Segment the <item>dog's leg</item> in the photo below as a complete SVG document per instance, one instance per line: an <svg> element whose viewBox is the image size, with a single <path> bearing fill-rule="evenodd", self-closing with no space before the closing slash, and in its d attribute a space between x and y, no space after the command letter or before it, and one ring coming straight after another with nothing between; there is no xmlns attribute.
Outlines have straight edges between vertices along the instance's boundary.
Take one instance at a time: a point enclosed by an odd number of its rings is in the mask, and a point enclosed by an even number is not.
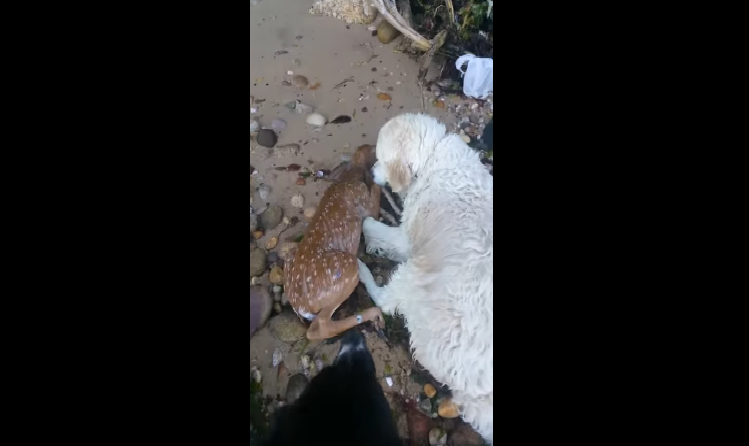
<svg viewBox="0 0 749 446"><path fill-rule="evenodd" d="M371 218L366 218L363 223L362 230L364 234L366 243L366 248L368 253L386 257L397 262L402 262L408 259L408 255L410 248L410 243L407 236L400 227L390 227Z"/></svg>

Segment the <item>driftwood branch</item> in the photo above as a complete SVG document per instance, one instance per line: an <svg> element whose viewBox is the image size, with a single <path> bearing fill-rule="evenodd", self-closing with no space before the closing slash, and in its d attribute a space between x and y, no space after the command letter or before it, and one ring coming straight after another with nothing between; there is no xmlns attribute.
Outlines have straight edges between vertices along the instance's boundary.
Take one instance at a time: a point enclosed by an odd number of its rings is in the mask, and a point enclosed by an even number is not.
<svg viewBox="0 0 749 446"><path fill-rule="evenodd" d="M440 31L430 43L430 47L426 54L425 53L424 59L418 73L418 80L419 84L423 84L423 81L428 71L429 67L436 52L445 42L447 35L447 28Z"/></svg>
<svg viewBox="0 0 749 446"><path fill-rule="evenodd" d="M431 46L430 41L411 28L410 23L400 14L391 0L364 0L365 2L370 1L378 10L383 17L396 29L412 41L412 47L425 52L430 50Z"/></svg>
<svg viewBox="0 0 749 446"><path fill-rule="evenodd" d="M410 27L412 27L412 13L410 5L410 0L398 0L397 7L406 24Z"/></svg>

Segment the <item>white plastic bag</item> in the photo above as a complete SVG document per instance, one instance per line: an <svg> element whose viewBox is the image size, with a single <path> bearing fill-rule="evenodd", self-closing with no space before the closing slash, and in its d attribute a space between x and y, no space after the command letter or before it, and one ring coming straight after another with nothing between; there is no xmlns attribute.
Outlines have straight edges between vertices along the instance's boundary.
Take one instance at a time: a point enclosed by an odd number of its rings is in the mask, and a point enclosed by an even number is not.
<svg viewBox="0 0 749 446"><path fill-rule="evenodd" d="M493 59L487 58L478 58L474 55L469 53L458 58L456 62L456 67L464 75L463 90L466 96L472 97L480 99L485 99L493 89ZM466 70L463 72L462 65L468 61Z"/></svg>

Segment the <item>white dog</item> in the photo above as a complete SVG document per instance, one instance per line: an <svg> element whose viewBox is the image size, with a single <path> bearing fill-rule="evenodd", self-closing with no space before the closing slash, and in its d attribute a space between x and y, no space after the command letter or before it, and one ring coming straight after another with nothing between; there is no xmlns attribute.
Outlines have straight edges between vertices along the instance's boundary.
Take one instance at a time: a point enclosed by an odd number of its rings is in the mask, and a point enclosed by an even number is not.
<svg viewBox="0 0 749 446"><path fill-rule="evenodd" d="M489 443L493 443L493 179L479 160L478 154L464 143L458 135L447 133L444 125L428 115L403 114L388 121L380 131L376 147L377 162L373 169L375 181L381 185L388 183L403 199L402 225L396 228L389 227L371 218L364 220L363 227L368 252L386 256L402 263L394 272L388 285L379 288L366 265L359 261L361 280L377 305L386 313L399 312L405 317L415 357L437 380L449 386L462 415Z"/></svg>

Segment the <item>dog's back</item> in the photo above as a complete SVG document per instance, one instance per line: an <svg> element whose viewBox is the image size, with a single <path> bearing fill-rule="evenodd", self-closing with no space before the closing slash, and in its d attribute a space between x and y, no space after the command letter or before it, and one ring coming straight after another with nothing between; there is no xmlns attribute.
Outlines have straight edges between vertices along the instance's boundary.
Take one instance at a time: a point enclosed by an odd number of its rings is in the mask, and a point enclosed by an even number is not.
<svg viewBox="0 0 749 446"><path fill-rule="evenodd" d="M355 328L344 334L339 353L333 365L324 369L312 381L307 389L293 405L280 409L272 425L270 440L266 444L270 446L296 446L317 442L330 446L342 445L379 446L402 446L387 402L384 397L382 388L376 379L374 362L367 348L362 334Z"/></svg>

